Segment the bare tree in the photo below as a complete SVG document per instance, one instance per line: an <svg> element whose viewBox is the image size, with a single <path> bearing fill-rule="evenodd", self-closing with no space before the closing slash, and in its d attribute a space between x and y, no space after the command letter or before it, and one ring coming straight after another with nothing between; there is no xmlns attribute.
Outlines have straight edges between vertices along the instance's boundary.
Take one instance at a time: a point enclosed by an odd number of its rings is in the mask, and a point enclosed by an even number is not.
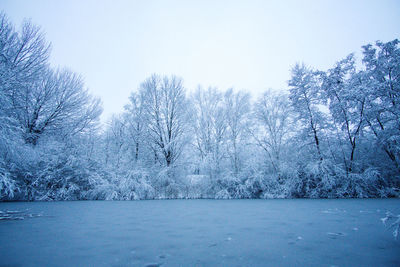
<svg viewBox="0 0 400 267"><path fill-rule="evenodd" d="M12 98L14 114L18 121L23 132L26 143L35 144L41 135L45 133L66 136L82 132L96 122L102 111L100 100L92 97L88 93L83 87L83 82L80 76L67 70L59 70L55 72L47 70L39 79L20 88L19 93Z"/></svg>
<svg viewBox="0 0 400 267"><path fill-rule="evenodd" d="M336 63L335 67L322 74L323 80L322 88L329 99L329 109L336 129L340 129L348 143L350 149L348 157L344 157L344 164L347 172L352 172L355 159L355 154L360 135L363 129L366 125L365 118L366 95L364 94L365 88L363 88L363 77L361 74L356 72L354 55L350 54L348 57Z"/></svg>
<svg viewBox="0 0 400 267"><path fill-rule="evenodd" d="M227 122L226 117L225 107L223 103L223 94L217 91L217 89L210 87L205 91L200 86L191 97L191 101L194 111L194 119L191 123L194 130L194 144L200 155L202 161L206 160L207 162L208 173L211 178L219 173L221 162L224 156L224 150L223 148L226 143Z"/></svg>
<svg viewBox="0 0 400 267"><path fill-rule="evenodd" d="M44 35L41 31L40 28L34 25L29 21L24 21L20 33L16 32L4 13L0 13L0 69L1 67L0 76L1 74L0 85L1 91L6 92L9 96L17 93L20 87L37 79L38 75L41 75L48 65L48 60L50 53L50 44L45 40Z"/></svg>
<svg viewBox="0 0 400 267"><path fill-rule="evenodd" d="M321 140L322 130L324 127L324 114L320 111L318 106L321 102L321 98L319 96L320 87L318 78L315 72L303 65L296 64L292 70L292 77L288 84L290 88L290 100L295 112L297 113L299 121L302 122L307 137L311 136L319 158L322 162L323 156L321 149Z"/></svg>
<svg viewBox="0 0 400 267"><path fill-rule="evenodd" d="M184 145L184 130L186 121L186 109L187 107L185 93L185 89L182 83L182 79L175 76L167 77L168 76L161 77L154 74L140 85L140 91L144 98L146 104L144 108L148 138L156 150L157 154L160 154L167 166L173 165L180 155Z"/></svg>
<svg viewBox="0 0 400 267"><path fill-rule="evenodd" d="M127 124L127 129L129 137L133 143L134 159L137 164L139 156L142 152L141 151L143 148L145 140L145 132L144 107L145 103L144 102L144 98L141 94L137 92L133 92L129 98L130 102L129 104L125 106L125 120Z"/></svg>
<svg viewBox="0 0 400 267"><path fill-rule="evenodd" d="M237 176L240 170L241 160L240 155L240 151L242 151L245 140L248 133L247 129L249 128L250 121L248 117L250 110L250 95L241 91L235 93L231 88L225 92L224 98L226 117L228 128L228 137L229 141L228 150L230 155L233 172L234 175Z"/></svg>
<svg viewBox="0 0 400 267"><path fill-rule="evenodd" d="M370 93L367 99L366 120L369 127L373 133L378 144L383 149L394 165L398 172L400 169L400 40L396 39L385 43L377 41L375 45L370 44L363 46L363 62L366 68L364 73L366 84Z"/></svg>
<svg viewBox="0 0 400 267"><path fill-rule="evenodd" d="M276 173L279 173L280 169L281 154L284 146L287 143L290 136L291 129L290 125L292 121L291 116L292 112L289 103L288 96L282 93L278 93L271 91L266 91L258 100L255 105L254 113L257 123L256 131L253 131L253 135L257 143L267 154L273 168Z"/></svg>
<svg viewBox="0 0 400 267"><path fill-rule="evenodd" d="M128 140L126 132L126 124L121 116L113 115L110 121L106 132L105 133L105 163L107 164L111 163L116 169L120 168L121 159L123 156L124 149Z"/></svg>
<svg viewBox="0 0 400 267"><path fill-rule="evenodd" d="M22 131L26 143L36 144L37 140L45 133L62 134L62 136L74 134L83 131L93 124L101 113L100 100L92 98L84 88L82 79L77 75L67 70L52 71L48 66L48 59L50 52L50 47L39 27L35 26L29 21L24 21L20 33L16 32L4 13L0 13L0 96L3 103L1 110L2 115L13 120L15 124Z"/></svg>
<svg viewBox="0 0 400 267"><path fill-rule="evenodd" d="M4 13L0 12L0 105L1 103L0 115L3 119L9 119L14 120L14 107L17 103L24 96L20 94L24 87L28 87L30 83L36 81L46 68L50 51L50 45L45 40L44 36L39 27L35 26L29 21L24 21L21 32L16 32L12 24Z"/></svg>

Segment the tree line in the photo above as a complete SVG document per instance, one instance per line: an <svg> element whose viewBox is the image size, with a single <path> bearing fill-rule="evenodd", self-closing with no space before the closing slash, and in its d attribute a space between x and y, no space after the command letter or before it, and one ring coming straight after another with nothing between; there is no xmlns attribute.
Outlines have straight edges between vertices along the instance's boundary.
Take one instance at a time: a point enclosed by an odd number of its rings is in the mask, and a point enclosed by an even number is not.
<svg viewBox="0 0 400 267"><path fill-rule="evenodd" d="M359 62L352 53L324 72L302 64L297 64L292 68L287 90L276 91L268 90L255 99L244 90L222 90L212 87L186 90L181 77L154 74L141 83L138 89L132 92L124 111L113 116L105 126L100 125L101 101L88 93L80 75L65 68L53 68L49 63L51 48L40 28L26 20L18 31L3 12L0 16L0 200L156 199L163 198L291 198L295 197L326 198L361 197L398 197L400 181L400 52L398 39L362 46L362 57Z"/></svg>

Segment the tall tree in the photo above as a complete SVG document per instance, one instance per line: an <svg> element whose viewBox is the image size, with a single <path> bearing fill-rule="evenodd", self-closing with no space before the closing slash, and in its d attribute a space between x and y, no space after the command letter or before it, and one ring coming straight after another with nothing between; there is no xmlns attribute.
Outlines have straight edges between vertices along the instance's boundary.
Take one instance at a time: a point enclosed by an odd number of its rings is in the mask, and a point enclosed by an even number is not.
<svg viewBox="0 0 400 267"><path fill-rule="evenodd" d="M184 131L187 121L186 116L187 102L185 94L185 89L182 83L182 79L175 76L167 77L168 76L161 77L154 74L140 85L140 91L144 98L146 104L144 109L146 120L146 126L148 130L148 135L157 153L164 159L164 163L168 166L173 165L179 157L185 144L184 139Z"/></svg>
<svg viewBox="0 0 400 267"><path fill-rule="evenodd" d="M110 162L117 171L120 167L121 159L123 156L123 151L126 147L126 144L128 140L127 133L127 127L126 123L122 117L123 116L118 116L114 115L111 119L109 123L109 127L105 133L106 159L106 164Z"/></svg>
<svg viewBox="0 0 400 267"><path fill-rule="evenodd" d="M241 167L241 160L240 153L244 148L244 144L249 133L248 130L250 123L249 117L250 109L250 95L247 93L242 92L244 91L234 92L231 88L225 92L224 98L226 117L228 129L227 133L229 142L228 147L228 152L229 152L234 176L237 176L240 171Z"/></svg>
<svg viewBox="0 0 400 267"><path fill-rule="evenodd" d="M324 115L321 111L318 106L322 102L319 96L320 92L320 82L316 73L304 65L296 64L292 70L292 76L288 83L290 88L290 100L295 112L296 112L299 120L302 124L304 128L306 136L311 136L319 159L322 160L323 156L321 149L321 137L325 122Z"/></svg>
<svg viewBox="0 0 400 267"><path fill-rule="evenodd" d="M365 76L366 74L366 88L368 91L368 96L367 100L368 110L366 117L367 123L375 136L378 144L386 153L397 169L400 170L400 51L400 40L396 39L386 43L380 42L376 42L376 46L369 44L363 47L363 62L366 67Z"/></svg>
<svg viewBox="0 0 400 267"><path fill-rule="evenodd" d="M201 161L205 161L208 174L212 180L219 173L221 168L221 163L225 155L224 151L224 147L226 143L227 123L226 115L227 115L223 101L223 94L215 88L210 87L204 91L200 86L192 96L191 99L194 111L194 120L191 122L194 130L194 145L199 152Z"/></svg>
<svg viewBox="0 0 400 267"><path fill-rule="evenodd" d="M3 12L0 12L0 107L0 124L5 123L4 127L13 127L15 131L18 127L18 123L16 119L15 106L19 106L21 101L25 101L23 92L43 74L47 68L49 53L50 55L50 44L46 41L40 28L34 25L29 21L24 21L20 32L15 31L14 27Z"/></svg>
<svg viewBox="0 0 400 267"><path fill-rule="evenodd" d="M252 133L257 143L267 154L272 167L275 173L279 173L280 171L281 154L284 146L287 143L290 136L291 129L290 124L294 123L292 119L292 112L289 101L288 96L282 93L278 93L270 90L265 92L256 102L254 108L254 113L256 121L256 126Z"/></svg>
<svg viewBox="0 0 400 267"><path fill-rule="evenodd" d="M134 161L137 163L139 159L139 155L142 154L142 149L144 149L145 141L145 119L144 108L145 104L143 95L137 92L133 92L129 98L130 102L129 104L125 106L125 120L127 124L127 129L129 137L133 146Z"/></svg>
<svg viewBox="0 0 400 267"><path fill-rule="evenodd" d="M329 109L336 127L340 129L344 136L343 136L349 145L349 155L344 160L346 171L351 172L353 171L356 150L358 139L362 130L365 126L365 106L366 100L365 91L363 85L363 76L359 73L356 72L354 55L350 54L348 57L336 63L335 67L327 71L327 73L322 73L323 81L322 87L329 101Z"/></svg>
<svg viewBox="0 0 400 267"><path fill-rule="evenodd" d="M45 133L63 135L72 135L84 131L95 123L99 117L102 111L100 100L89 95L88 91L83 88L83 82L80 76L67 70L59 70L55 72L47 70L39 79L19 89L18 95L12 98L14 115L18 119L20 126L23 132L26 143L36 144L39 137Z"/></svg>
<svg viewBox="0 0 400 267"><path fill-rule="evenodd" d="M0 45L0 83L1 91L6 92L11 95L17 92L20 87L25 84L37 79L37 75L41 75L41 74L48 64L48 60L50 53L50 45L46 40L40 28L34 25L29 21L24 21L20 32L16 32L13 26L9 21L7 17L4 13L0 13L0 36L1 40Z"/></svg>

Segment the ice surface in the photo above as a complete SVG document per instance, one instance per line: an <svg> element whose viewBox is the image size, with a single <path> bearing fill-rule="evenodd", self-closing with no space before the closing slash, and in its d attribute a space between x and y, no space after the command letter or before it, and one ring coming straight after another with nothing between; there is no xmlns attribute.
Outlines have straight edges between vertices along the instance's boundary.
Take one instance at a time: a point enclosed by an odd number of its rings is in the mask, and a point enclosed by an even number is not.
<svg viewBox="0 0 400 267"><path fill-rule="evenodd" d="M400 242L394 239L390 230L384 227L380 220L382 213L389 210L395 214L400 214L400 200L394 199L379 200L375 199L321 200L288 199L284 200L175 200L112 202L100 201L13 203L0 203L0 211L17 211L13 214L42 214L41 218L25 216L23 220L0 220L0 266L216 266L400 266Z"/></svg>

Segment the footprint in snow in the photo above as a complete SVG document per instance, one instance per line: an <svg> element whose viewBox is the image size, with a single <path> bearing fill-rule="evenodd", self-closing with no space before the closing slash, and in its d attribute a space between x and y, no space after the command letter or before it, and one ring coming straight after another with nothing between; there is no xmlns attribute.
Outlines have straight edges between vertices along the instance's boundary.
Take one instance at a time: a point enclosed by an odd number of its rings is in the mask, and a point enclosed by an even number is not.
<svg viewBox="0 0 400 267"><path fill-rule="evenodd" d="M360 210L360 213L373 213L371 211L365 210Z"/></svg>
<svg viewBox="0 0 400 267"><path fill-rule="evenodd" d="M289 241L288 243L289 245L293 245L297 242L303 239L301 236L297 236L296 240L294 241Z"/></svg>
<svg viewBox="0 0 400 267"><path fill-rule="evenodd" d="M167 253L166 254L162 254L158 256L160 259L165 259L171 255Z"/></svg>
<svg viewBox="0 0 400 267"><path fill-rule="evenodd" d="M337 239L339 237L344 236L347 234L339 232L335 233L331 232L328 232L327 234L329 238L333 239Z"/></svg>

